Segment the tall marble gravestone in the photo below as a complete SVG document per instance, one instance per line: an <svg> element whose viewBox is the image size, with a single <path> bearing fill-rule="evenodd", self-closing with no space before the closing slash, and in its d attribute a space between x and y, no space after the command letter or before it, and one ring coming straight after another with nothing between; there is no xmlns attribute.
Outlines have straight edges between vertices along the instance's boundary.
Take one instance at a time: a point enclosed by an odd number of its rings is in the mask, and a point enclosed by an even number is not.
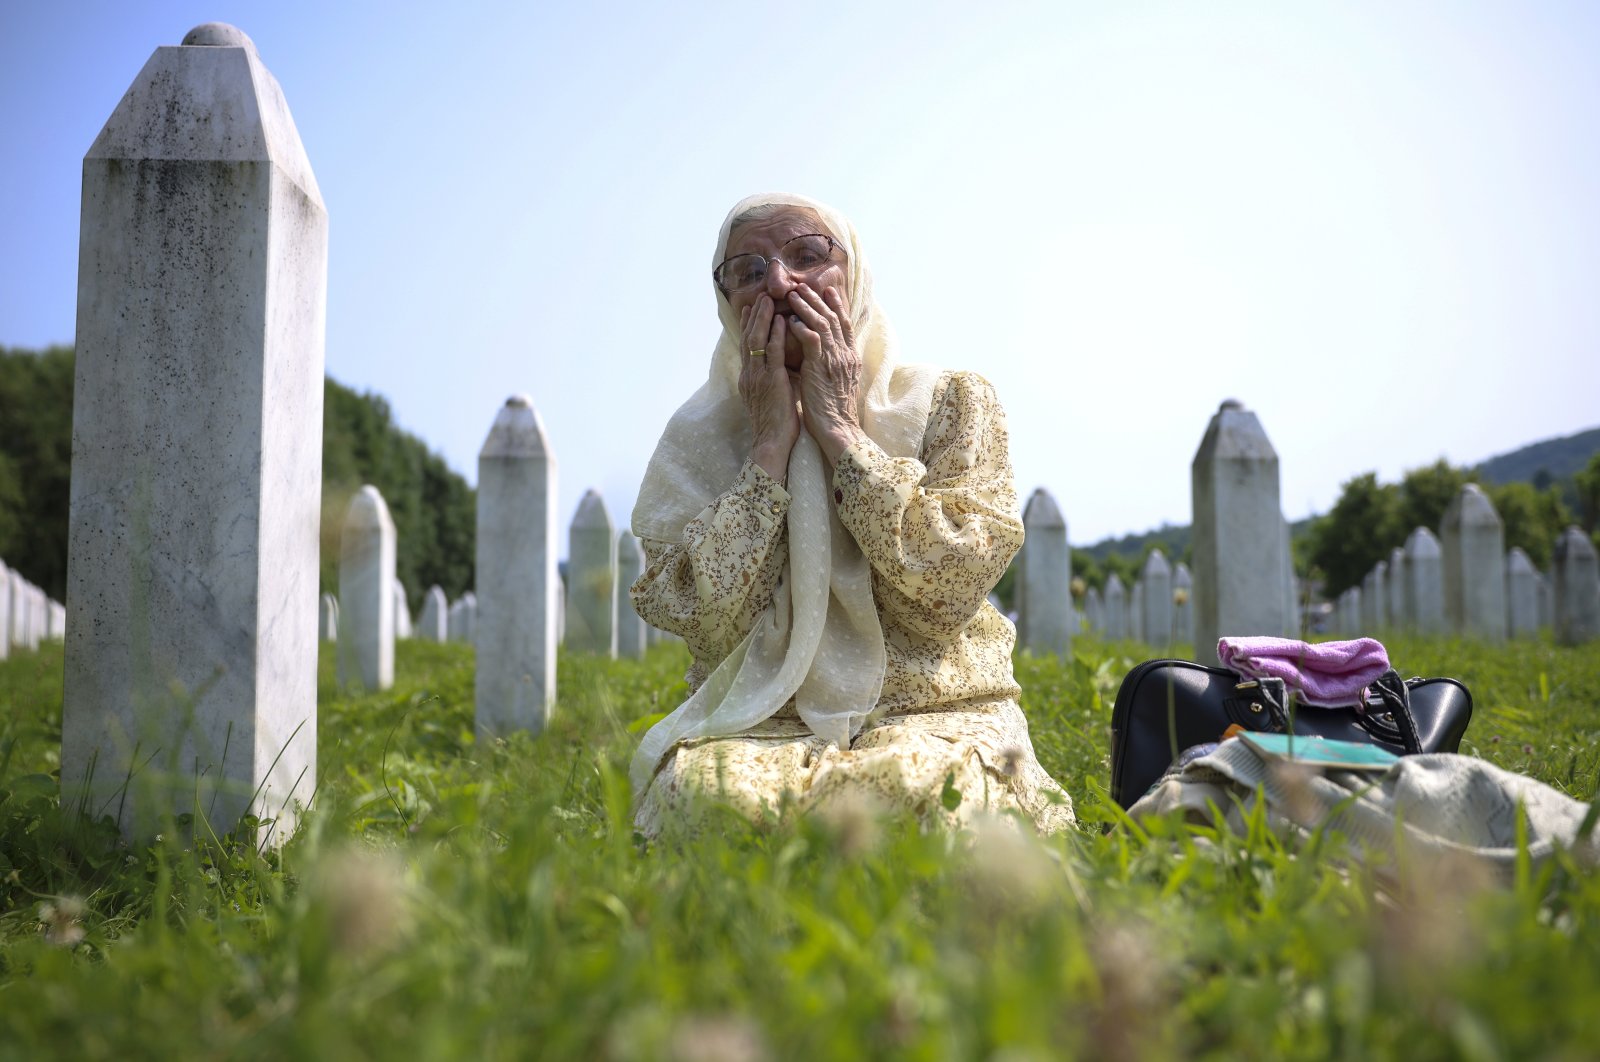
<svg viewBox="0 0 1600 1062"><path fill-rule="evenodd" d="M1379 560L1364 578L1362 588L1363 618L1368 632L1375 633L1386 628L1389 622L1386 609L1387 599L1387 562Z"/></svg>
<svg viewBox="0 0 1600 1062"><path fill-rule="evenodd" d="M1180 562L1174 568L1172 579L1173 593L1173 640L1189 643L1192 647L1194 640L1193 617L1193 581L1191 573L1186 563Z"/></svg>
<svg viewBox="0 0 1600 1062"><path fill-rule="evenodd" d="M323 641L337 641L338 621L338 600L333 594L323 594L320 599L319 620L319 638Z"/></svg>
<svg viewBox="0 0 1600 1062"><path fill-rule="evenodd" d="M1173 582L1171 568L1163 552L1156 548L1146 558L1139 584L1141 603L1140 611L1144 630L1144 640L1150 645L1159 647L1168 646L1175 638L1173 614Z"/></svg>
<svg viewBox="0 0 1600 1062"><path fill-rule="evenodd" d="M4 633L4 638L12 649L27 649L27 626L28 618L27 595L28 582L18 572L12 571L9 577L6 590L8 620L7 629Z"/></svg>
<svg viewBox="0 0 1600 1062"><path fill-rule="evenodd" d="M1029 498L1022 515L1025 532L1024 543L1017 559L1016 596L1018 616L1017 629L1019 646L1037 655L1053 654L1064 660L1070 659L1072 614L1070 549L1066 522L1053 496L1045 488L1037 488Z"/></svg>
<svg viewBox="0 0 1600 1062"><path fill-rule="evenodd" d="M1122 639L1130 636L1128 625L1128 596L1126 588L1118 575L1114 571L1107 579L1105 586L1104 603L1106 622L1106 636L1110 639Z"/></svg>
<svg viewBox="0 0 1600 1062"><path fill-rule="evenodd" d="M48 629L49 636L52 640L59 641L64 640L65 635L66 617L65 605L52 601L49 606Z"/></svg>
<svg viewBox="0 0 1600 1062"><path fill-rule="evenodd" d="M513 395L498 412L478 457L477 584L482 589L473 634L476 646L476 727L481 736L502 736L514 731L543 732L556 697L557 465L542 423L528 395Z"/></svg>
<svg viewBox="0 0 1600 1062"><path fill-rule="evenodd" d="M1341 593L1338 600L1339 625L1342 633L1349 637L1363 636L1366 632L1361 599L1361 590L1359 586L1351 586Z"/></svg>
<svg viewBox="0 0 1600 1062"><path fill-rule="evenodd" d="M1407 628L1419 634L1432 635L1444 633L1446 627L1444 605L1442 548L1440 542L1430 529L1418 526L1406 540L1403 579L1404 620Z"/></svg>
<svg viewBox="0 0 1600 1062"><path fill-rule="evenodd" d="M1444 577L1445 616L1453 633L1498 642L1506 638L1506 611L1504 573L1505 547L1503 525L1488 496L1476 483L1466 483L1443 515L1440 534Z"/></svg>
<svg viewBox="0 0 1600 1062"><path fill-rule="evenodd" d="M1235 400L1224 401L1210 421L1191 466L1196 654L1199 662L1217 665L1216 645L1219 637L1257 635L1285 636L1292 630L1287 604L1278 457L1257 417Z"/></svg>
<svg viewBox="0 0 1600 1062"><path fill-rule="evenodd" d="M413 625L410 611L407 590L397 577L394 582L393 599L395 640L409 640L413 635Z"/></svg>
<svg viewBox="0 0 1600 1062"><path fill-rule="evenodd" d="M459 643L467 641L467 621L465 616L466 606L464 599L458 599L450 604L447 614L447 636L449 641L453 643Z"/></svg>
<svg viewBox="0 0 1600 1062"><path fill-rule="evenodd" d="M1543 572L1538 573L1537 594L1540 627L1553 629L1554 625L1553 590L1550 578Z"/></svg>
<svg viewBox="0 0 1600 1062"><path fill-rule="evenodd" d="M617 578L618 584L618 627L617 646L619 658L641 658L648 643L649 627L634 609L629 589L643 572L645 565L643 549L638 539L627 529L618 534L617 546L618 568Z"/></svg>
<svg viewBox="0 0 1600 1062"><path fill-rule="evenodd" d="M1538 573L1527 554L1519 547L1513 547L1506 556L1504 571L1508 634L1513 638L1524 638L1536 636L1539 628Z"/></svg>
<svg viewBox="0 0 1600 1062"><path fill-rule="evenodd" d="M599 493L591 488L583 495L570 527L567 588L566 643L569 650L615 657L617 650L616 626L617 612L616 541L611 518Z"/></svg>
<svg viewBox="0 0 1600 1062"><path fill-rule="evenodd" d="M1400 631L1408 629L1404 600L1404 588L1406 555L1403 547L1395 547L1390 552L1387 563L1385 583L1385 604L1389 625L1392 630Z"/></svg>
<svg viewBox="0 0 1600 1062"><path fill-rule="evenodd" d="M1093 587L1088 587L1084 596L1085 604L1084 609L1086 622L1089 630L1097 634L1103 634L1105 630L1104 609L1100 589Z"/></svg>
<svg viewBox="0 0 1600 1062"><path fill-rule="evenodd" d="M1144 628L1143 607L1143 590L1141 581L1136 579L1128 595L1128 604L1127 608L1128 616L1128 637L1137 641L1146 641Z"/></svg>
<svg viewBox="0 0 1600 1062"><path fill-rule="evenodd" d="M394 659L394 589L397 541L395 527L384 500L375 486L365 485L351 498L341 536L340 583L340 627L337 656L339 685L358 683L369 691L389 689L393 684Z"/></svg>
<svg viewBox="0 0 1600 1062"><path fill-rule="evenodd" d="M1600 637L1600 564L1592 541L1576 526L1570 526L1558 537L1554 551L1551 580L1553 593L1554 626L1557 639L1563 645L1576 645Z"/></svg>
<svg viewBox="0 0 1600 1062"><path fill-rule="evenodd" d="M422 609L415 633L419 639L438 643L442 643L448 640L448 601L441 587L436 584L431 586L424 596Z"/></svg>
<svg viewBox="0 0 1600 1062"><path fill-rule="evenodd" d="M125 834L152 834L165 815L201 809L219 833L247 812L272 821L271 839L284 838L315 785L317 619L327 222L321 195L281 90L245 33L211 22L191 31L180 46L155 49L84 158L80 236L62 761L63 806L96 812L115 807Z"/></svg>

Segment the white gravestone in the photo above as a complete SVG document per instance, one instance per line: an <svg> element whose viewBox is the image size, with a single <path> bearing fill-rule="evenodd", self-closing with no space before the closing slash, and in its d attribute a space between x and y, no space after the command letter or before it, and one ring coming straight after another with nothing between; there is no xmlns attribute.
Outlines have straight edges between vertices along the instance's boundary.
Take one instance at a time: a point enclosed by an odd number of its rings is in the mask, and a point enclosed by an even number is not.
<svg viewBox="0 0 1600 1062"><path fill-rule="evenodd" d="M1144 640L1154 646L1169 646L1175 638L1173 614L1173 582L1171 568L1163 552L1156 548L1146 558L1139 585L1141 597L1141 614L1144 630Z"/></svg>
<svg viewBox="0 0 1600 1062"><path fill-rule="evenodd" d="M1365 630L1362 613L1361 592L1359 586L1353 586L1340 593L1338 610L1340 631L1348 637L1362 636Z"/></svg>
<svg viewBox="0 0 1600 1062"><path fill-rule="evenodd" d="M1053 496L1043 488L1036 488L1023 510L1024 543L1017 558L1016 595L1018 615L1017 630L1019 647L1038 655L1053 654L1064 660L1070 659L1072 611L1071 590L1071 561L1066 522Z"/></svg>
<svg viewBox="0 0 1600 1062"><path fill-rule="evenodd" d="M247 811L275 822L270 839L284 838L315 784L317 615L327 233L325 207L281 90L244 33L214 22L191 30L181 46L155 49L84 158L79 263L62 758L63 804L96 814L115 808L126 834L154 833L164 815L200 809L220 833ZM134 750L149 761L119 801Z"/></svg>
<svg viewBox="0 0 1600 1062"><path fill-rule="evenodd" d="M1084 608L1085 616L1089 630L1097 634L1103 634L1105 628L1104 623L1104 611L1101 594L1098 588L1090 587L1085 592L1085 604Z"/></svg>
<svg viewBox="0 0 1600 1062"><path fill-rule="evenodd" d="M1223 636L1284 636L1291 631L1286 594L1278 458L1256 415L1234 400L1227 400L1211 419L1191 465L1196 648L1198 661L1215 665L1217 640Z"/></svg>
<svg viewBox="0 0 1600 1062"><path fill-rule="evenodd" d="M1467 483L1445 511L1440 532L1444 578L1445 615L1454 634L1498 642L1506 638L1506 612L1504 574L1505 545L1502 522L1488 497L1476 483Z"/></svg>
<svg viewBox="0 0 1600 1062"><path fill-rule="evenodd" d="M648 626L634 609L628 589L642 573L645 565L642 546L629 530L619 532L617 545L618 567L618 630L617 645L619 658L642 658L646 647Z"/></svg>
<svg viewBox="0 0 1600 1062"><path fill-rule="evenodd" d="M5 631L0 631L0 638L4 639L12 649L26 649L27 598L27 582L19 573L13 570L9 574L6 590L8 620Z"/></svg>
<svg viewBox="0 0 1600 1062"><path fill-rule="evenodd" d="M448 640L453 643L466 642L465 600L459 598L448 608L447 631Z"/></svg>
<svg viewBox="0 0 1600 1062"><path fill-rule="evenodd" d="M1193 619L1194 613L1192 604L1193 590L1192 576L1187 565L1179 561L1174 570L1172 579L1173 591L1173 636L1175 640L1193 645L1194 640Z"/></svg>
<svg viewBox="0 0 1600 1062"><path fill-rule="evenodd" d="M1558 538L1555 546L1552 570L1554 624L1557 641L1564 645L1577 645L1600 637L1600 566L1593 543L1578 526L1569 526Z"/></svg>
<svg viewBox="0 0 1600 1062"><path fill-rule="evenodd" d="M555 702L557 677L556 630L558 525L557 520L557 465L541 420L527 395L514 395L499 409L478 458L477 582L483 589L472 636L476 645L476 726L480 736L503 736L517 730L541 733Z"/></svg>
<svg viewBox="0 0 1600 1062"><path fill-rule="evenodd" d="M60 641L64 640L66 615L65 605L52 601L49 606L49 636L51 640Z"/></svg>
<svg viewBox="0 0 1600 1062"><path fill-rule="evenodd" d="M1126 589L1119 576L1113 572L1107 579L1105 587L1104 603L1106 618L1106 636L1110 639L1121 639L1129 637L1128 620L1128 597Z"/></svg>
<svg viewBox="0 0 1600 1062"><path fill-rule="evenodd" d="M424 596L422 610L415 633L419 639L438 643L448 641L448 603L442 588L437 585L432 585Z"/></svg>
<svg viewBox="0 0 1600 1062"><path fill-rule="evenodd" d="M1538 596L1538 573L1526 553L1519 547L1513 547L1506 556L1504 573L1508 632L1511 638L1536 637L1539 627Z"/></svg>
<svg viewBox="0 0 1600 1062"><path fill-rule="evenodd" d="M394 587L397 540L395 528L384 500L375 486L365 485L353 496L348 507L341 538L340 587L340 626L337 657L339 685L359 684L372 692L392 687L394 667Z"/></svg>
<svg viewBox="0 0 1600 1062"><path fill-rule="evenodd" d="M1417 527L1406 540L1403 594L1405 624L1410 631L1425 635L1443 634L1446 628L1444 605L1442 548L1436 536L1427 527Z"/></svg>
<svg viewBox="0 0 1600 1062"><path fill-rule="evenodd" d="M401 581L397 578L394 583L393 599L394 605L394 619L395 639L400 640L409 640L413 635L413 626L406 589Z"/></svg>
<svg viewBox="0 0 1600 1062"><path fill-rule="evenodd" d="M599 493L591 488L583 495L570 527L567 591L568 602L566 639L568 648L576 652L595 653L615 658L617 649L616 627L617 611L616 541L611 518Z"/></svg>
<svg viewBox="0 0 1600 1062"><path fill-rule="evenodd" d="M1385 583L1386 608L1390 629L1397 631L1402 631L1408 628L1404 604L1405 552L1404 547L1396 547L1391 550L1388 558Z"/></svg>
<svg viewBox="0 0 1600 1062"><path fill-rule="evenodd" d="M468 591L463 594L461 602L463 627L462 641L473 646L477 646L478 626L478 609L476 593L472 591Z"/></svg>
<svg viewBox="0 0 1600 1062"><path fill-rule="evenodd" d="M1538 572L1537 591L1539 622L1540 627L1546 629L1553 629L1554 623L1553 590L1550 577L1546 573Z"/></svg>
<svg viewBox="0 0 1600 1062"><path fill-rule="evenodd" d="M1387 562L1379 561L1363 580L1362 588L1363 616L1368 632L1374 634L1387 627L1388 619L1386 611L1387 587Z"/></svg>
<svg viewBox="0 0 1600 1062"><path fill-rule="evenodd" d="M30 612L30 648L37 649L48 636L48 618L49 600L48 595L40 588L34 585L31 589Z"/></svg>
<svg viewBox="0 0 1600 1062"><path fill-rule="evenodd" d="M1128 595L1128 637L1137 641L1145 642L1143 611L1143 592L1141 582L1136 579Z"/></svg>
<svg viewBox="0 0 1600 1062"><path fill-rule="evenodd" d="M0 660L6 660L10 654L11 637L10 633L11 617L11 581L14 577L4 564L0 564Z"/></svg>
<svg viewBox="0 0 1600 1062"><path fill-rule="evenodd" d="M319 622L319 638L323 641L336 641L338 626L338 600L331 594L323 594L320 599Z"/></svg>

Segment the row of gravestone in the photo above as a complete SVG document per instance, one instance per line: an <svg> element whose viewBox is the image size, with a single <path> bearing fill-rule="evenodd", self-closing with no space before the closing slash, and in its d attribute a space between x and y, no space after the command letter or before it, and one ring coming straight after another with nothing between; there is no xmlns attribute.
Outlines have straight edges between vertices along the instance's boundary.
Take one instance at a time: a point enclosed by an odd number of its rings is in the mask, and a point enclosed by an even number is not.
<svg viewBox="0 0 1600 1062"><path fill-rule="evenodd" d="M372 690L392 686L392 642L415 637L426 641L476 643L479 624L477 595L469 590L452 604L437 584L425 594L420 618L413 624L404 585L390 571L366 572L365 566L386 565L399 549L368 543L370 527L381 537L396 534L380 492L369 484L353 498L347 513L342 540L352 545L341 553L340 582L358 594L373 584L388 584L389 616L370 608L355 609L343 623L347 651L338 653L340 684L359 682ZM614 657L641 657L648 645L673 637L645 623L633 608L626 589L643 571L644 556L638 540L627 530L613 536L610 517L598 492L587 491L569 530L575 561L558 564L555 628L557 645L566 643L566 617L570 609L576 621L571 649ZM320 598L319 639L338 643L342 623L340 599L331 593ZM538 476L539 470L531 466L522 470L525 475ZM543 568L540 558L533 556L533 567Z"/></svg>
<svg viewBox="0 0 1600 1062"><path fill-rule="evenodd" d="M1560 644L1575 645L1600 637L1600 562L1591 539L1577 526L1568 527L1555 542L1550 573L1540 573L1522 548L1505 549L1504 525L1487 494L1476 484L1466 484L1447 509L1438 536L1420 526L1357 584L1342 591L1334 608L1331 625L1344 635L1396 630L1428 634L1453 634L1492 641L1536 636L1541 629L1551 629Z"/></svg>
<svg viewBox="0 0 1600 1062"><path fill-rule="evenodd" d="M1151 552L1131 592L1114 573L1102 590L1085 590L1080 615L1074 603L1067 524L1054 497L1044 488L1035 490L1022 513L1026 539L1017 560L1016 593L1018 643L1025 651L1070 656L1073 633L1085 625L1105 637L1135 639L1160 648L1181 642L1193 644L1200 659L1214 665L1217 639L1224 634L1299 636L1299 588L1289 551L1289 529L1281 511L1278 458L1256 415L1234 400L1224 401L1207 426L1191 466L1193 568L1171 565L1159 550Z"/></svg>
<svg viewBox="0 0 1600 1062"><path fill-rule="evenodd" d="M0 660L6 660L13 650L36 650L43 641L61 639L65 633L66 613L65 607L49 598L45 591L33 584L19 573L0 562Z"/></svg>

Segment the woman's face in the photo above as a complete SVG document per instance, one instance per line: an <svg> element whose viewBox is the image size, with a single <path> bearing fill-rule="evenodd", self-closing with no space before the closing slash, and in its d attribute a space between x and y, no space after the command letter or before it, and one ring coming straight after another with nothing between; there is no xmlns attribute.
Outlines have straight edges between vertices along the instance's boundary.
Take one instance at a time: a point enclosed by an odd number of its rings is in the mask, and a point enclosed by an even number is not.
<svg viewBox="0 0 1600 1062"><path fill-rule="evenodd" d="M830 287L836 288L841 296L847 296L847 263L843 249L835 249L827 265L816 271L804 274L793 273L782 259L784 245L798 236L827 232L826 226L812 211L796 207L785 209L766 219L747 222L738 226L730 235L725 258L741 254L757 254L770 259L777 255L779 261L770 263L762 283L749 290L725 293L737 321L746 306L759 311L763 300L768 300L775 314L793 314L788 294L807 284L820 294ZM799 370L803 350L791 330L785 344L785 364L792 370Z"/></svg>

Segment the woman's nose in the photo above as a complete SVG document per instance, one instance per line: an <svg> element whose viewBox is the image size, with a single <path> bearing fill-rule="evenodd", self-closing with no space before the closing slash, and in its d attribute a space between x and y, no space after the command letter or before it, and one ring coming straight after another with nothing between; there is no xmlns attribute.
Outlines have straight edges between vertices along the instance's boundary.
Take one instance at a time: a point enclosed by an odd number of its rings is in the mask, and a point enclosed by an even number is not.
<svg viewBox="0 0 1600 1062"><path fill-rule="evenodd" d="M797 287L793 275L781 260L774 259L769 262L764 285L767 294L781 307L787 306L787 295Z"/></svg>

